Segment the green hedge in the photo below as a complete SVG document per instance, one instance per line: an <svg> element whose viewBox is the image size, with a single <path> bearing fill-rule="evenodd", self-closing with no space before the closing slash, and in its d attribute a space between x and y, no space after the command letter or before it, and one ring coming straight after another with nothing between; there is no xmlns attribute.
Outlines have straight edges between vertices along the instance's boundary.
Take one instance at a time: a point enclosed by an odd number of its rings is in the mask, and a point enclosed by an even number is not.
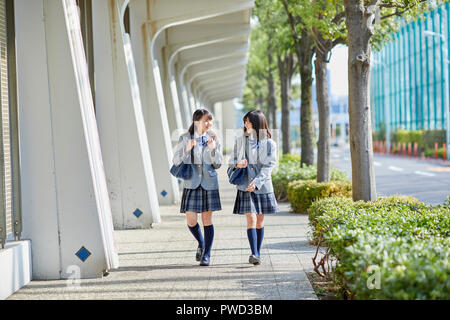
<svg viewBox="0 0 450 320"><path fill-rule="evenodd" d="M435 142L438 142L440 148L442 144L446 142L446 130L417 130L413 131L409 130L397 129L391 133L391 143L395 144L395 148L398 142L408 144L410 141L413 146L416 141L421 152L427 149L434 149ZM385 141L386 134L384 128L380 128L380 130L374 131L372 136L374 141Z"/></svg>
<svg viewBox="0 0 450 320"><path fill-rule="evenodd" d="M294 164L295 163L300 164L301 162L301 156L297 154L284 154L280 157L279 162L281 164L290 163Z"/></svg>
<svg viewBox="0 0 450 320"><path fill-rule="evenodd" d="M318 182L314 180L298 180L298 181L289 182L287 191L288 197L288 201L290 202L293 212L307 213L309 208L313 202L321 198L335 196L352 197L352 185L350 181L342 181Z"/></svg>
<svg viewBox="0 0 450 320"><path fill-rule="evenodd" d="M272 179L274 190L277 200L282 201L287 201L287 187L290 182L298 180L313 180L317 178L317 166L313 165L309 166L305 165L301 167L300 155L285 154L281 157L278 164L274 169L272 173ZM339 180L343 180L348 181L346 173L335 168L336 167L330 166L330 180L334 181Z"/></svg>
<svg viewBox="0 0 450 320"><path fill-rule="evenodd" d="M399 143L397 142L408 144L410 141L413 146L416 141L419 147L422 148L424 147L423 140L423 130L410 131L408 130L398 130L394 132L393 133L391 141L394 143Z"/></svg>
<svg viewBox="0 0 450 320"><path fill-rule="evenodd" d="M392 196L385 198L379 198L373 202L353 201L347 198L335 197L318 200L311 205L309 218L314 240L323 239L322 245L329 247L331 256L336 259L334 274L343 287L356 299L450 299L450 201L438 206L426 205L411 197ZM378 267L381 283L380 289L368 289L367 282L374 272L368 269L371 265Z"/></svg>
<svg viewBox="0 0 450 320"><path fill-rule="evenodd" d="M424 155L426 157L430 157L434 158L435 156L435 150L430 148L425 150ZM441 147L442 148L438 148L438 158L443 159L443 150L445 150Z"/></svg>
<svg viewBox="0 0 450 320"><path fill-rule="evenodd" d="M446 131L444 130L424 130L423 133L423 141L424 147L425 149L429 148L434 150L434 146L435 142L438 142L438 146L442 148L442 144L446 142Z"/></svg>

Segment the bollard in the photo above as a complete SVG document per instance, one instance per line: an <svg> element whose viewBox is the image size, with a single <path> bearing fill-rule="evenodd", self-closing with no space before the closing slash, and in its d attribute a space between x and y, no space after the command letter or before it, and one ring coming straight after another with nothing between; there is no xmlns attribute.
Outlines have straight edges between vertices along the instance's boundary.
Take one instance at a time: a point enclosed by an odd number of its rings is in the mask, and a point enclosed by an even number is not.
<svg viewBox="0 0 450 320"><path fill-rule="evenodd" d="M411 146L411 142L408 142L408 155L410 158L412 153Z"/></svg>
<svg viewBox="0 0 450 320"><path fill-rule="evenodd" d="M418 144L416 141L414 144L414 157L417 158Z"/></svg>
<svg viewBox="0 0 450 320"><path fill-rule="evenodd" d="M445 162L447 158L447 147L445 141L443 144L443 161Z"/></svg>
<svg viewBox="0 0 450 320"><path fill-rule="evenodd" d="M398 155L401 155L401 144L402 143L398 142L397 147L397 151Z"/></svg>
<svg viewBox="0 0 450 320"><path fill-rule="evenodd" d="M435 142L435 160L438 160L438 142Z"/></svg>
<svg viewBox="0 0 450 320"><path fill-rule="evenodd" d="M406 144L404 141L402 145L403 156L405 157L406 155Z"/></svg>

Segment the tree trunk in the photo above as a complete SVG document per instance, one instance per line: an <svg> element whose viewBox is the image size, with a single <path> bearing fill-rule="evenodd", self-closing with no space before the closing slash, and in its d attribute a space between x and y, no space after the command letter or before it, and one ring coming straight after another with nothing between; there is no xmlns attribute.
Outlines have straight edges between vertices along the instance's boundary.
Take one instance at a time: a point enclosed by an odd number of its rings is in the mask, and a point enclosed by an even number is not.
<svg viewBox="0 0 450 320"><path fill-rule="evenodd" d="M291 75L290 71L292 67L293 63L293 58L291 53L282 58L278 55L278 64L279 74L281 86L281 98L282 118L281 122L282 138L282 148L283 154L290 153L290 105Z"/></svg>
<svg viewBox="0 0 450 320"><path fill-rule="evenodd" d="M370 56L371 56L370 39L373 33L373 27L372 23L374 16L374 8L370 9L362 5L361 1L353 0L345 0L346 24L348 32L348 70L349 92L349 118L350 130L349 134L352 168L352 177L353 199L355 201L361 200L368 201L376 200L376 195L375 178L373 164L372 131L371 124L369 96Z"/></svg>
<svg viewBox="0 0 450 320"><path fill-rule="evenodd" d="M310 165L314 165L314 156L315 134L313 119L312 96L312 84L313 80L312 73L312 57L314 53L313 46L313 40L305 30L301 35L302 41L300 49L299 47L300 52L298 52L300 64L301 90L301 165L305 164Z"/></svg>
<svg viewBox="0 0 450 320"><path fill-rule="evenodd" d="M316 93L319 118L319 138L317 146L317 182L330 181L330 109L328 95L328 84L326 55L316 52L315 66L316 82Z"/></svg>
<svg viewBox="0 0 450 320"><path fill-rule="evenodd" d="M276 108L277 110L276 101L275 90L275 86L272 66L273 60L270 46L268 46L268 62L269 66L268 75L268 93L269 91L268 98L268 116L271 120L271 125L272 129L277 129Z"/></svg>
<svg viewBox="0 0 450 320"><path fill-rule="evenodd" d="M263 111L264 109L264 98L262 94L260 93L258 96L257 101L258 106L259 104L259 110Z"/></svg>

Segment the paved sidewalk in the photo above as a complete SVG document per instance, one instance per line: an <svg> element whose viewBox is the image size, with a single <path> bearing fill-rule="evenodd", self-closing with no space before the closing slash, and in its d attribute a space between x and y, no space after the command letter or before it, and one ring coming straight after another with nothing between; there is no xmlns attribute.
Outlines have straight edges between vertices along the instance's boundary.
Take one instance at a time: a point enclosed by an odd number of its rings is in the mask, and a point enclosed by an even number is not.
<svg viewBox="0 0 450 320"><path fill-rule="evenodd" d="M265 237L262 248L262 264L258 266L249 265L248 258L250 251L246 231L246 223L245 216L232 215L232 211L236 192L233 186L229 185L226 178L226 167L219 169L221 198L223 210L214 214L215 236L210 267L200 267L195 260L195 252L197 244L187 228L184 215L179 212L179 205L162 207L162 223L149 230L128 230L115 232L121 267L102 279L82 280L79 288L68 288L65 281L34 281L14 294L8 299L240 299L317 299L304 271L313 269L311 260L315 248L309 245L307 240L308 220L306 215L290 214L288 204L280 203L280 213L265 218Z"/></svg>

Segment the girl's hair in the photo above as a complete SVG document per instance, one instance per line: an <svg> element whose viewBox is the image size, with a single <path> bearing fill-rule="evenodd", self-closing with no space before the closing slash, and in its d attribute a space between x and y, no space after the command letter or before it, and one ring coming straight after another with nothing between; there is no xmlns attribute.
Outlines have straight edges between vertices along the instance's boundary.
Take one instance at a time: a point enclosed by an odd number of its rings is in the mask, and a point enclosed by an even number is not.
<svg viewBox="0 0 450 320"><path fill-rule="evenodd" d="M252 125L253 129L256 131L257 139L257 141L267 137L272 139L272 135L268 127L265 115L259 110L253 110L248 112L248 113L244 115L243 120L245 122L247 118L248 120ZM244 127L244 135L247 131L247 130L245 126ZM262 137L259 136L262 135Z"/></svg>
<svg viewBox="0 0 450 320"><path fill-rule="evenodd" d="M208 117L206 118L211 121L213 118L212 114L207 110L205 109L199 109L194 112L191 126L189 127L188 132L190 135L194 135L195 127L195 122L198 121L200 121L204 116ZM208 134L214 139L216 140L217 138L216 134L211 130L207 130Z"/></svg>

